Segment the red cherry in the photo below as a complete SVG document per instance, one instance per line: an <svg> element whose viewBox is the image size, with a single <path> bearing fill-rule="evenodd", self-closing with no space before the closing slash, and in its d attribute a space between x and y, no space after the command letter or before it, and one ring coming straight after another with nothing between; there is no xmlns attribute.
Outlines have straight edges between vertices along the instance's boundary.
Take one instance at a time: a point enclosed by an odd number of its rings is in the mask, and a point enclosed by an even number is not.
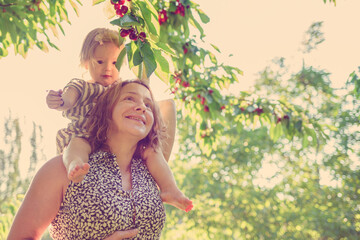
<svg viewBox="0 0 360 240"><path fill-rule="evenodd" d="M168 18L167 13L167 11L163 9L164 10L159 11L159 13L158 20L160 25L166 22Z"/></svg>
<svg viewBox="0 0 360 240"><path fill-rule="evenodd" d="M184 17L185 13L185 9L183 5L181 3L180 10L180 15Z"/></svg>
<svg viewBox="0 0 360 240"><path fill-rule="evenodd" d="M5 13L6 11L5 7L4 9L3 7L2 12Z"/></svg>
<svg viewBox="0 0 360 240"><path fill-rule="evenodd" d="M117 10L121 8L121 5L117 3L118 4L114 4L114 9Z"/></svg>
<svg viewBox="0 0 360 240"><path fill-rule="evenodd" d="M242 106L240 109L243 113L245 110Z"/></svg>
<svg viewBox="0 0 360 240"><path fill-rule="evenodd" d="M123 17L124 15L121 9L118 9L117 8L116 13L118 16Z"/></svg>
<svg viewBox="0 0 360 240"><path fill-rule="evenodd" d="M133 31L133 33L132 31L129 35L129 38L134 41L136 41L138 38L137 34Z"/></svg>
<svg viewBox="0 0 360 240"><path fill-rule="evenodd" d="M201 104L204 105L206 100L204 97L201 97Z"/></svg>
<svg viewBox="0 0 360 240"><path fill-rule="evenodd" d="M130 31L130 29L121 29L120 32L120 36L124 38L125 37L129 35Z"/></svg>
<svg viewBox="0 0 360 240"><path fill-rule="evenodd" d="M139 36L139 38L143 43L145 41L146 37L146 33L144 32L140 32L138 38Z"/></svg>
<svg viewBox="0 0 360 240"><path fill-rule="evenodd" d="M187 54L188 50L185 46L183 46L183 50L184 54Z"/></svg>
<svg viewBox="0 0 360 240"><path fill-rule="evenodd" d="M208 92L210 93L208 94L212 94L214 92L211 88Z"/></svg>
<svg viewBox="0 0 360 240"><path fill-rule="evenodd" d="M174 89L173 87L173 91L172 89L171 93L175 94L178 89L176 86Z"/></svg>
<svg viewBox="0 0 360 240"><path fill-rule="evenodd" d="M180 84L181 82L181 78L179 77L175 77L175 83L176 83Z"/></svg>
<svg viewBox="0 0 360 240"><path fill-rule="evenodd" d="M221 106L221 110L224 110L225 108L225 106Z"/></svg>
<svg viewBox="0 0 360 240"><path fill-rule="evenodd" d="M288 115L284 115L283 119L289 119L289 116Z"/></svg>
<svg viewBox="0 0 360 240"><path fill-rule="evenodd" d="M125 4L125 0L119 0L118 3L118 4L122 5Z"/></svg>
<svg viewBox="0 0 360 240"><path fill-rule="evenodd" d="M276 124L277 123L281 122L282 118L280 116L279 118L278 116L277 120Z"/></svg>
<svg viewBox="0 0 360 240"><path fill-rule="evenodd" d="M128 7L124 5L121 7L121 12L124 14L126 14L128 10Z"/></svg>
<svg viewBox="0 0 360 240"><path fill-rule="evenodd" d="M261 115L262 112L263 114L263 109L259 108L257 108L253 111L255 112L259 115Z"/></svg>
<svg viewBox="0 0 360 240"><path fill-rule="evenodd" d="M186 88L190 86L189 82L184 81L182 84L182 86Z"/></svg>
<svg viewBox="0 0 360 240"><path fill-rule="evenodd" d="M204 112L209 112L209 108L206 104L204 107Z"/></svg>
<svg viewBox="0 0 360 240"><path fill-rule="evenodd" d="M201 95L199 94L198 93L197 98L201 98Z"/></svg>

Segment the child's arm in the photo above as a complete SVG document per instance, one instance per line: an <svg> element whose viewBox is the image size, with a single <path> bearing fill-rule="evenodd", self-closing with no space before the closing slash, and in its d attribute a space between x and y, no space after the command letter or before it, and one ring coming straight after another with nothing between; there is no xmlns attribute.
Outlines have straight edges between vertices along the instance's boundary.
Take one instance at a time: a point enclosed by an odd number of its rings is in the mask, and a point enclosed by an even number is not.
<svg viewBox="0 0 360 240"><path fill-rule="evenodd" d="M73 137L70 141L68 145L65 149L63 155L63 159L65 167L67 171L68 177L71 181L76 182L81 182L86 174L88 173L90 166L88 163L89 155L91 152L91 148L89 143L85 139L77 137Z"/></svg>
<svg viewBox="0 0 360 240"><path fill-rule="evenodd" d="M161 191L161 197L163 201L187 212L193 208L192 201L187 198L179 189L176 184L174 177L164 157L164 156L160 150L155 151L153 148L147 148L144 153L144 157L146 161L146 164L151 174L155 180L159 187Z"/></svg>
<svg viewBox="0 0 360 240"><path fill-rule="evenodd" d="M80 95L78 91L73 87L67 87L64 93L62 90L54 91L55 90L50 90L46 98L46 102L49 108L51 109L55 109L61 111L67 110L73 107L77 101Z"/></svg>
<svg viewBox="0 0 360 240"><path fill-rule="evenodd" d="M174 101L172 99L168 99L168 100L159 101L158 103L162 117L167 129L166 139L162 142L163 146L163 154L167 162L169 160L174 142L176 126L176 109Z"/></svg>

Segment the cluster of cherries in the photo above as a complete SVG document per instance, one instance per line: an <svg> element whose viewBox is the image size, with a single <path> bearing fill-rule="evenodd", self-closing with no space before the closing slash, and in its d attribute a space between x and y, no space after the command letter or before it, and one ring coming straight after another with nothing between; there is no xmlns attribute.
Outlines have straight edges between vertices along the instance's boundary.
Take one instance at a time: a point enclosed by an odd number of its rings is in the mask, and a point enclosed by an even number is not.
<svg viewBox="0 0 360 240"><path fill-rule="evenodd" d="M186 54L188 53L189 47L189 43L185 43L185 45L183 45L182 49L183 47L183 53Z"/></svg>
<svg viewBox="0 0 360 240"><path fill-rule="evenodd" d="M131 40L135 41L139 39L140 40L143 42L146 40L146 34L147 33L143 32L138 33L137 29L132 27L129 29L122 28L120 31L120 36L124 38L128 36L129 36L130 40Z"/></svg>
<svg viewBox="0 0 360 240"><path fill-rule="evenodd" d="M159 11L158 16L158 20L160 25L161 25L166 22L168 18L167 13L168 12L164 9L163 9Z"/></svg>
<svg viewBox="0 0 360 240"><path fill-rule="evenodd" d="M289 118L289 116L288 115L284 115L283 118L279 117L277 117L277 122L275 123L279 123L283 120L288 120Z"/></svg>
<svg viewBox="0 0 360 240"><path fill-rule="evenodd" d="M128 9L129 8L125 5L125 0L111 0L111 4L113 5L117 15L121 17L122 17L127 13ZM132 0L128 0L126 1L130 1Z"/></svg>
<svg viewBox="0 0 360 240"><path fill-rule="evenodd" d="M181 76L183 74L179 73L175 73L173 76L173 77L175 81L176 86L173 88L172 93L175 94L178 89L178 85L179 87L180 85L185 88L190 87L190 83L187 81L182 81ZM210 110L208 105L206 105L206 101L205 97L204 97L199 94L198 93L197 98L200 99L201 106L202 105L205 107L203 108L204 112L209 112L209 110ZM211 95L214 91L211 89L209 89L208 92ZM222 110L226 107L221 107L221 111ZM186 97L184 97L183 99L185 102L186 98Z"/></svg>
<svg viewBox="0 0 360 240"><path fill-rule="evenodd" d="M179 2L181 1L180 0L176 0L176 8L175 12L172 13L174 14L178 14L182 16L183 18L185 15L185 8L183 4ZM164 24L167 20L168 18L167 11L164 9L163 9L159 11L159 15L158 20L160 25ZM188 6L187 4L186 8L190 8L189 4Z"/></svg>
<svg viewBox="0 0 360 240"><path fill-rule="evenodd" d="M282 118L277 116L276 116L275 112L274 114L276 118L276 123L279 123L283 121L284 120L288 120L290 119L289 115L285 114ZM256 108L253 112L258 114L256 115L260 115L265 111L261 108L260 107ZM239 109L243 112L246 110L242 107Z"/></svg>
<svg viewBox="0 0 360 240"><path fill-rule="evenodd" d="M185 15L185 9L184 5L180 3L180 0L177 0L177 7L174 13L176 14L180 14L183 18ZM189 5L186 7L189 8Z"/></svg>

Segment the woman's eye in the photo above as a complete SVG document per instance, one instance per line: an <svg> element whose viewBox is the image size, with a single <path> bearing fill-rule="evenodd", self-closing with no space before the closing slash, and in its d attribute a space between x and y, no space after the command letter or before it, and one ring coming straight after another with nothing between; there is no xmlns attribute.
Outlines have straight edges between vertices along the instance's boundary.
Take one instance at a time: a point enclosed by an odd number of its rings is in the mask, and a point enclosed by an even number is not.
<svg viewBox="0 0 360 240"><path fill-rule="evenodd" d="M150 103L145 103L145 106L148 108L152 109L152 104Z"/></svg>
<svg viewBox="0 0 360 240"><path fill-rule="evenodd" d="M125 100L128 100L133 101L133 97L125 97Z"/></svg>

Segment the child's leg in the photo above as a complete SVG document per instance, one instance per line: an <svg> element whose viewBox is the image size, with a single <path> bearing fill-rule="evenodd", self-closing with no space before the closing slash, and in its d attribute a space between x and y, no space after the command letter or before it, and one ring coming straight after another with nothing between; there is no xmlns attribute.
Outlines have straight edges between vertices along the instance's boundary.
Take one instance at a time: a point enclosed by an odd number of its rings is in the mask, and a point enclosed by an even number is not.
<svg viewBox="0 0 360 240"><path fill-rule="evenodd" d="M77 137L73 137L70 142L66 149L64 150L63 157L63 161L68 173L68 177L71 181L76 182L81 182L86 174L88 173L90 166L88 163L89 155L91 151L91 148L89 144L85 139Z"/></svg>
<svg viewBox="0 0 360 240"><path fill-rule="evenodd" d="M159 151L155 152L153 148L149 148L145 150L144 157L146 159L146 163L150 173L154 178L158 185L161 191L161 197L164 202L174 206L187 212L193 208L192 201L187 198L179 189L176 184L174 177L167 163L164 158L163 154Z"/></svg>
<svg viewBox="0 0 360 240"><path fill-rule="evenodd" d="M174 101L172 99L168 99L168 100L159 101L158 103L162 118L166 126L167 130L167 134L166 139L162 142L163 146L163 154L167 162L169 160L174 142L176 126L176 109Z"/></svg>

